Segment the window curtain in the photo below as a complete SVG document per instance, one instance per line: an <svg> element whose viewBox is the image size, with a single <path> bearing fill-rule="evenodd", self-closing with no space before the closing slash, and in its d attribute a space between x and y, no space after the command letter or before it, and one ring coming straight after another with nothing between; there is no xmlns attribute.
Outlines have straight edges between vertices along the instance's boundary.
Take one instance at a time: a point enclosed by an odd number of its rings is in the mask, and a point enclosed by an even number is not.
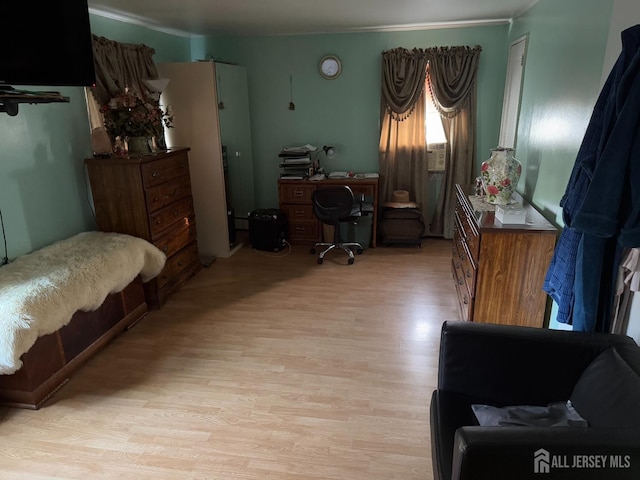
<svg viewBox="0 0 640 480"><path fill-rule="evenodd" d="M155 50L148 46L141 44L126 44L113 41L106 38L93 35L93 50L96 75L96 86L91 89L100 105L108 103L110 99L127 88L144 97L149 93L149 89L143 84L142 79L154 79L159 77L153 57Z"/></svg>
<svg viewBox="0 0 640 480"><path fill-rule="evenodd" d="M407 50L402 47L382 52L381 131L379 149L380 186L379 195L381 205L390 201L394 190L405 190L409 192L412 201L417 202L423 211L427 206L428 169L425 130L425 101L424 94L427 58L424 51L420 49Z"/></svg>
<svg viewBox="0 0 640 480"><path fill-rule="evenodd" d="M440 234L447 238L453 238L453 229L455 202L455 183L466 184L473 182L476 149L475 134L476 130L477 72L481 47L456 46L454 47L438 47L427 49L428 67L427 82L435 104L442 117L449 151L449 161L444 177L431 227L431 234Z"/></svg>
<svg viewBox="0 0 640 480"><path fill-rule="evenodd" d="M96 79L96 85L87 89L86 97L94 149L94 153L104 149L104 142L109 143L100 109L101 105L108 103L111 99L126 88L137 93L144 98L148 96L150 92L142 80L159 78L153 56L156 50L143 44L130 44L120 43L106 38L93 35L93 50ZM152 99L159 104L159 96Z"/></svg>

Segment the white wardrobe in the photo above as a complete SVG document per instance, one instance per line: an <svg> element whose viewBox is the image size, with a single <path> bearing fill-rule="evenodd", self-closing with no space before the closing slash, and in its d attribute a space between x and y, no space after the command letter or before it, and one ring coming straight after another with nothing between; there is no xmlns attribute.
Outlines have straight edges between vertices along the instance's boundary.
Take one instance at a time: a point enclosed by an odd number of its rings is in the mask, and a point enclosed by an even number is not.
<svg viewBox="0 0 640 480"><path fill-rule="evenodd" d="M219 81L214 62L191 62L189 63L165 63L157 65L160 77L169 79L169 83L162 93L161 100L162 105L170 107L174 115L173 128L166 129L167 147L190 147L189 162L192 185L192 192L197 223L198 246L201 257L228 257L234 253L238 247L233 248L230 244L225 185L225 174L223 166L221 133L217 86ZM251 151L242 159L252 167ZM253 178L251 174L251 202L253 201Z"/></svg>

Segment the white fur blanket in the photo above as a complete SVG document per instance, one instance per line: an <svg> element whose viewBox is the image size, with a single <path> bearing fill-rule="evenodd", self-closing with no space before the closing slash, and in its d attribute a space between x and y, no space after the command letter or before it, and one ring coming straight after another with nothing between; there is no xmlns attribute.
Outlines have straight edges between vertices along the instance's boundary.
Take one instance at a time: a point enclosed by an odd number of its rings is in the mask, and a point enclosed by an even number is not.
<svg viewBox="0 0 640 480"><path fill-rule="evenodd" d="M88 311L95 310L101 305L109 294L121 291L140 274L143 281L147 281L159 274L164 266L166 257L159 249L143 239L118 233L84 232L18 258L0 269L0 374L12 374L22 366L20 356L29 350L38 337L55 332L70 321L73 314L78 310Z"/></svg>

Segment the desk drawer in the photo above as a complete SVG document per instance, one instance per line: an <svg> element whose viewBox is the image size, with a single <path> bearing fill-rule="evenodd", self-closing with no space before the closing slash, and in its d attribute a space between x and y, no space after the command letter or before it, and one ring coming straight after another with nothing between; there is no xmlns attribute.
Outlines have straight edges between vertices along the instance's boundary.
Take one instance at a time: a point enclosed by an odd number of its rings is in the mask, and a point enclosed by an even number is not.
<svg viewBox="0 0 640 480"><path fill-rule="evenodd" d="M313 192L316 190L317 186L311 183L307 184L296 183L291 185L284 183L279 183L279 200L281 204L288 204L286 203L295 204L311 204Z"/></svg>
<svg viewBox="0 0 640 480"><path fill-rule="evenodd" d="M282 209L287 217L288 222L311 221L315 221L316 219L313 209L312 205L296 204L289 204L287 205L281 205Z"/></svg>
<svg viewBox="0 0 640 480"><path fill-rule="evenodd" d="M319 238L319 231L318 227L319 223L317 220L312 221L290 221L288 224L289 239L294 243L297 241L308 242L317 242Z"/></svg>

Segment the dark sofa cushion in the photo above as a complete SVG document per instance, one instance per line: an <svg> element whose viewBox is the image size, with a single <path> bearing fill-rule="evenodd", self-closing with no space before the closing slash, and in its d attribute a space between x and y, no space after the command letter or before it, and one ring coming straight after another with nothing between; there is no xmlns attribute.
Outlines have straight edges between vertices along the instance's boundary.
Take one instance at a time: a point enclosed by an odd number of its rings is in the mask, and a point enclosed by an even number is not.
<svg viewBox="0 0 640 480"><path fill-rule="evenodd" d="M632 346L618 346L609 348L596 357L583 373L576 384L570 398L576 410L594 427L631 428L640 428L640 348Z"/></svg>

